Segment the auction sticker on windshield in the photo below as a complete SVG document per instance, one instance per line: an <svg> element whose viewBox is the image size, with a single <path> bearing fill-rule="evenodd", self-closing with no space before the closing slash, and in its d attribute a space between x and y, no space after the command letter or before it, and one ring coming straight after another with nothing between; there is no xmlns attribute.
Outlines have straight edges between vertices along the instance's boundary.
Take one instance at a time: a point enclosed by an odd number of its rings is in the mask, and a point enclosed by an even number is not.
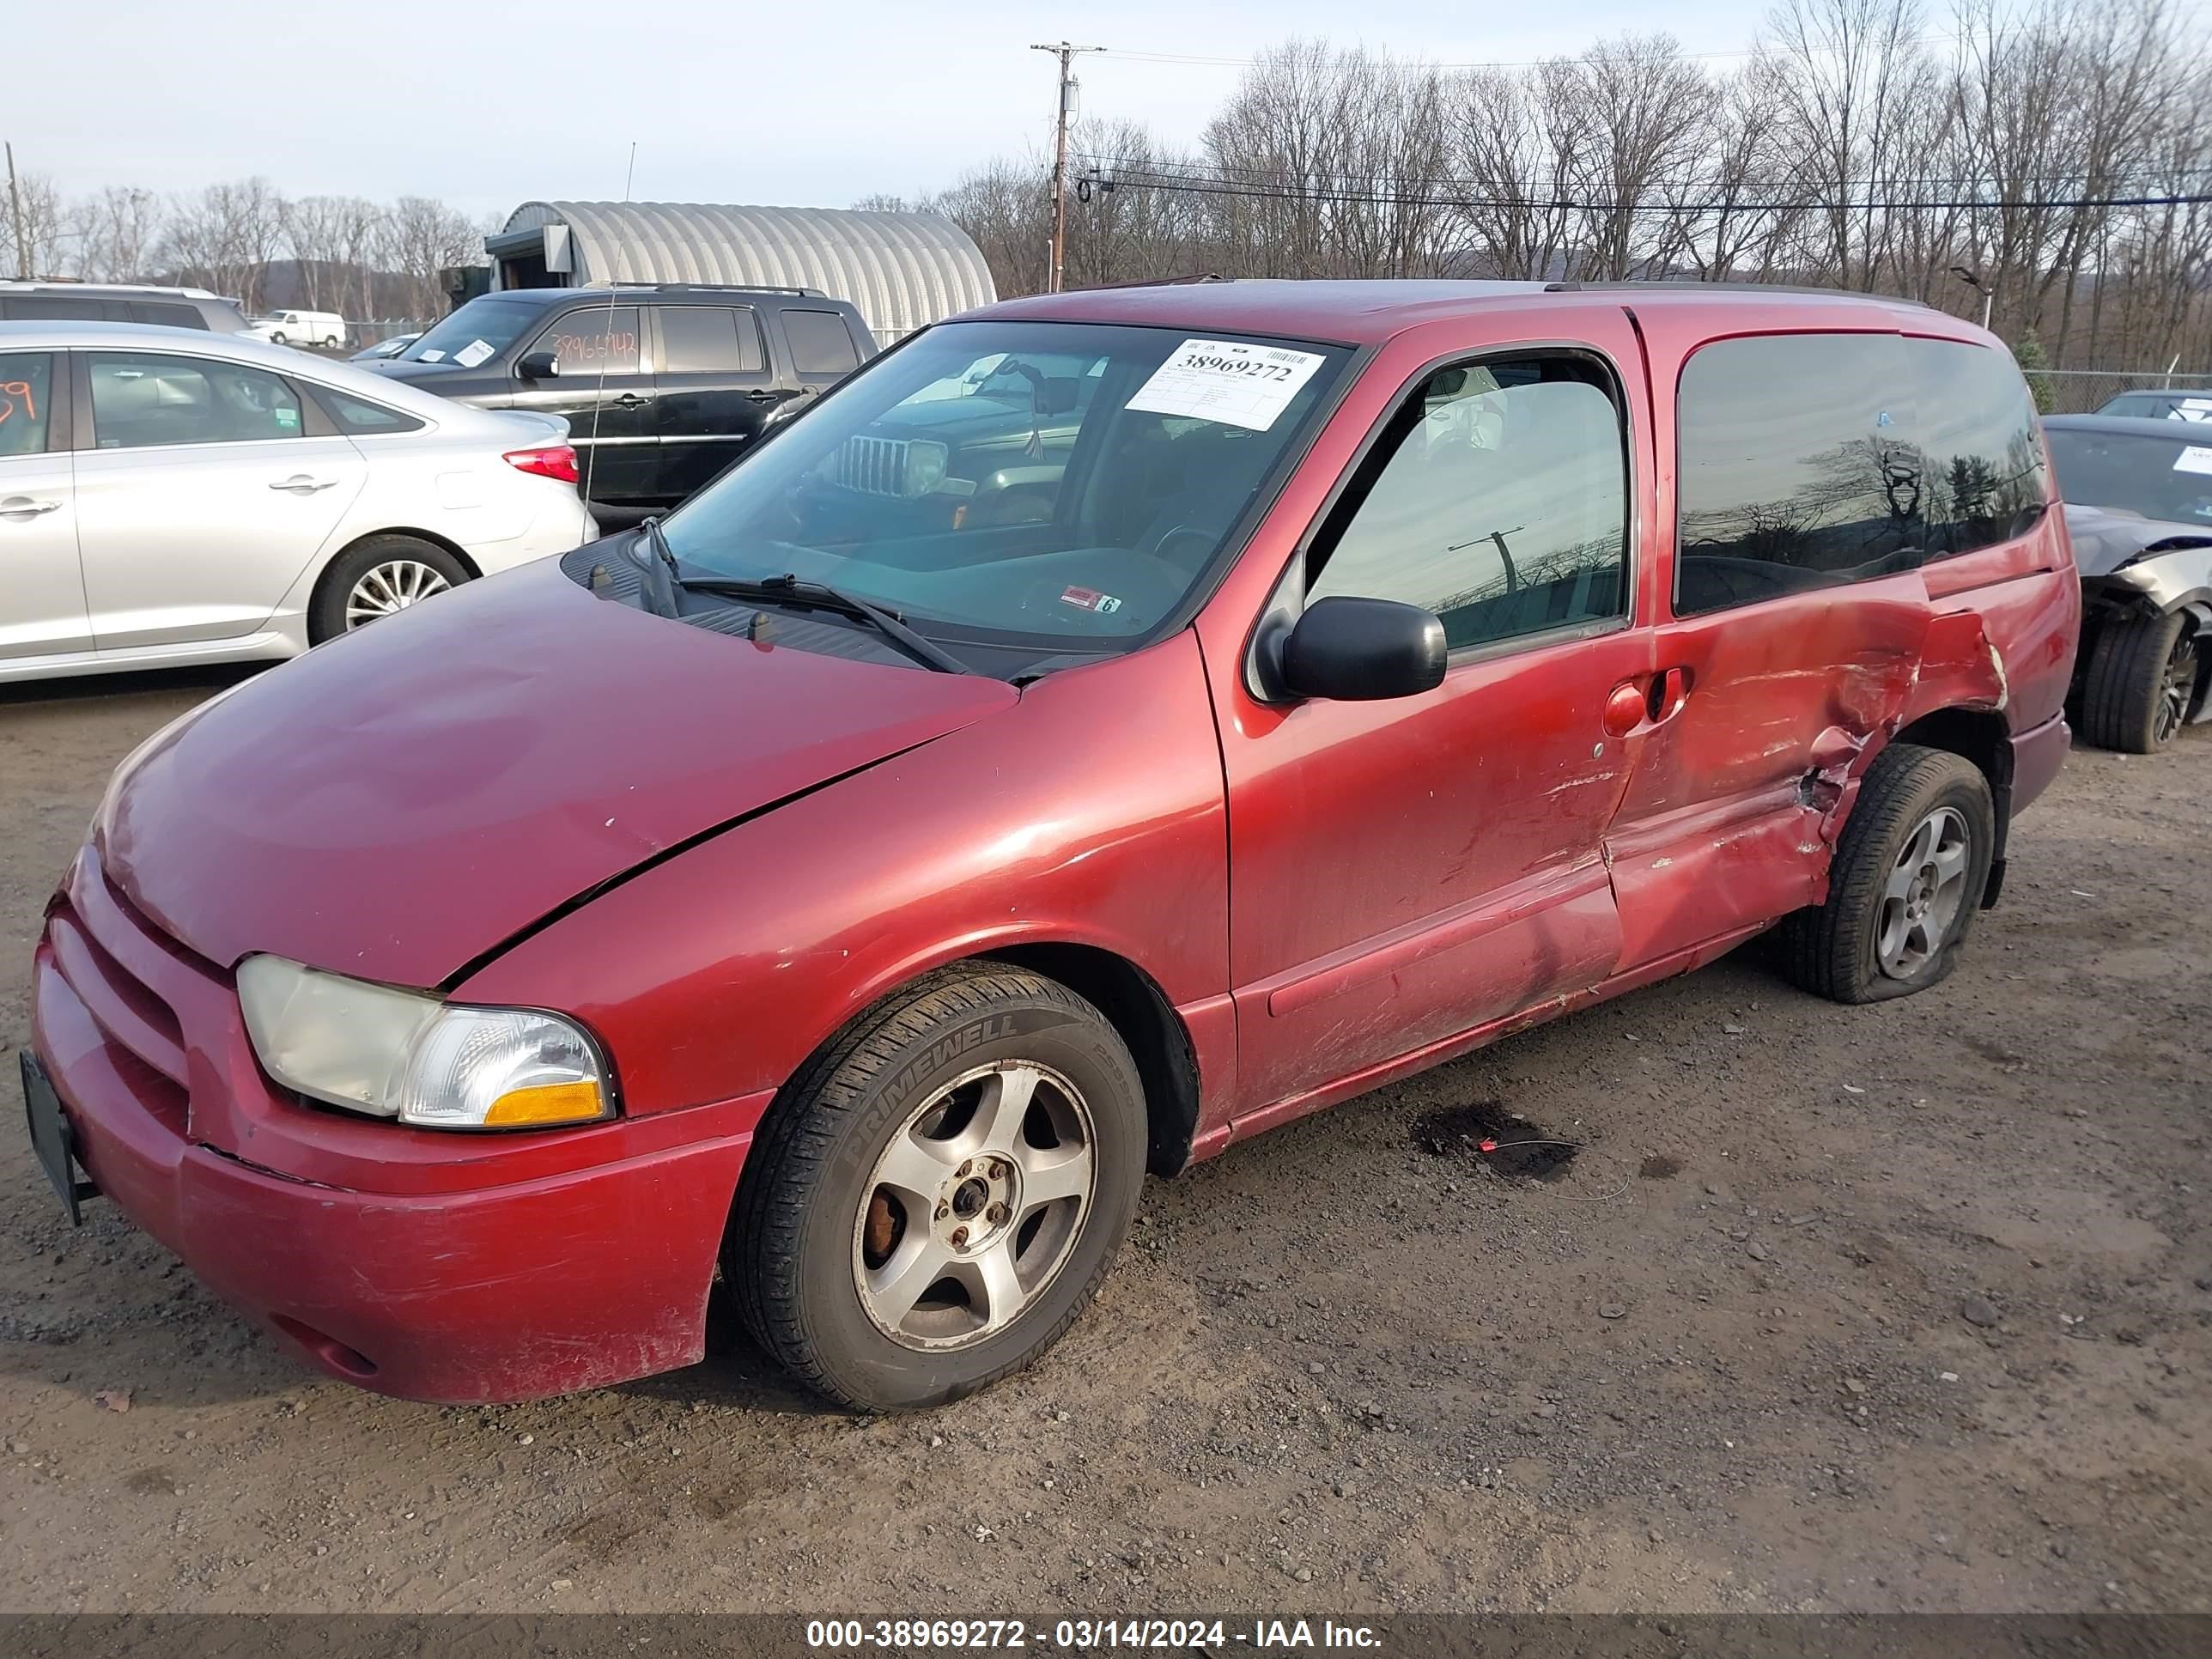
<svg viewBox="0 0 2212 1659"><path fill-rule="evenodd" d="M453 354L453 362L465 368L474 368L493 356L495 349L483 339L477 339Z"/></svg>
<svg viewBox="0 0 2212 1659"><path fill-rule="evenodd" d="M1125 405L1133 410L1206 419L1260 431L1267 430L1325 359L1320 355L1284 348L1216 340L1186 339Z"/></svg>
<svg viewBox="0 0 2212 1659"><path fill-rule="evenodd" d="M2200 474L2212 474L2212 447L2191 446L2185 447L2173 465L2173 470Z"/></svg>

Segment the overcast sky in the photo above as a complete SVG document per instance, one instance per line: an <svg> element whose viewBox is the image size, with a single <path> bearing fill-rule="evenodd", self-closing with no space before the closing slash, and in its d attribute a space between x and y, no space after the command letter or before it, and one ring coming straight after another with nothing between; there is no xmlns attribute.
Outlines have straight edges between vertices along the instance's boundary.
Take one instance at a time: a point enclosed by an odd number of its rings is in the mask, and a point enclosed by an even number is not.
<svg viewBox="0 0 2212 1659"><path fill-rule="evenodd" d="M912 194L943 186L975 161L1048 147L1054 103L1052 62L1026 46L1063 37L1126 52L1240 59L1297 33L1449 63L1519 61L1582 48L1600 34L1667 27L1693 53L1739 53L1765 10L1764 0L1601 0L1547 9L1558 22L1499 21L1516 9L1421 0L1278 0L1207 6L1184 0L1108 0L1086 7L841 0L750 5L722 0L653 0L653 4L381 0L376 5L108 0L98 5L0 0L9 59L45 70L18 76L0 126L23 171L47 175L69 194L132 183L168 192L259 173L289 194L433 195L482 215L532 198L619 198L630 141L637 141L636 198L838 207L874 191ZM1191 140L1239 75L1234 65L1161 63L1108 56L1082 64L1084 112L1146 121L1172 140Z"/></svg>

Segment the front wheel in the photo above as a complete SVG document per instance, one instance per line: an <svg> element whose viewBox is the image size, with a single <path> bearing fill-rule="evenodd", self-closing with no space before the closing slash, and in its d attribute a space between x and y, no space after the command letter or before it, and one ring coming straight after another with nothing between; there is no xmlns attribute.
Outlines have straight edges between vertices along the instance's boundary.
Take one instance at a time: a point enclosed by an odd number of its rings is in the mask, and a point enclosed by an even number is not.
<svg viewBox="0 0 2212 1659"><path fill-rule="evenodd" d="M2170 744L2186 721L2198 674L2198 641L2189 635L2186 617L2178 612L2167 616L2112 617L2099 630L2085 678L2081 697L2082 732L2087 740L2102 748L2138 754L2155 753Z"/></svg>
<svg viewBox="0 0 2212 1659"><path fill-rule="evenodd" d="M1808 991L1844 1003L1863 1003L1922 991L1948 975L1978 914L1994 854L1996 827L1993 800L1985 776L1972 763L1956 755L1906 743L1887 748L1869 768L1836 849L1826 903L1793 915L1784 925L1784 958L1791 977Z"/></svg>
<svg viewBox="0 0 2212 1659"><path fill-rule="evenodd" d="M1141 1082L1126 1046L1095 1006L1054 981L1006 965L985 963L942 971L866 1018L797 1077L755 1139L724 1249L724 1268L756 1339L800 1379L838 1403L866 1412L909 1409L946 1403L1027 1365L1065 1333L1102 1281L1133 1219L1141 1188L1147 1127Z"/></svg>
<svg viewBox="0 0 2212 1659"><path fill-rule="evenodd" d="M270 337L270 342L280 345L288 343L288 337L283 331L274 331Z"/></svg>

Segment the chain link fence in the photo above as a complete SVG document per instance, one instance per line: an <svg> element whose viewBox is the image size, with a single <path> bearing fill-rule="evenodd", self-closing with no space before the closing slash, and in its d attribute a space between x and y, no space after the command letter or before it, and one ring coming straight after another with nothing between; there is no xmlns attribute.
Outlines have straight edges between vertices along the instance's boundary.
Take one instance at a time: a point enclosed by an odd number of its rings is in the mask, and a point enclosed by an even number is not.
<svg viewBox="0 0 2212 1659"><path fill-rule="evenodd" d="M2139 390L2168 390L2212 397L2212 376L2144 372L2068 369L2033 370L2030 381L2043 380L2050 390L2050 414L2094 413L2119 392Z"/></svg>

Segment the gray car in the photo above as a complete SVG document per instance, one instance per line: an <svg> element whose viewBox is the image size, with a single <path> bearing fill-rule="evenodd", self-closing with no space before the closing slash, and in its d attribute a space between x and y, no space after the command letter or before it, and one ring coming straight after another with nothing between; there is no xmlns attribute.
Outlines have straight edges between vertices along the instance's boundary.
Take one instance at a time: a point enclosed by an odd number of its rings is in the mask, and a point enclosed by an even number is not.
<svg viewBox="0 0 2212 1659"><path fill-rule="evenodd" d="M2185 725L2212 717L2212 430L2195 430L2193 422L2103 416L2053 416L2044 422L2084 590L2084 615L2072 702L2074 727L2096 745L2135 753L2152 753L2169 744Z"/></svg>

